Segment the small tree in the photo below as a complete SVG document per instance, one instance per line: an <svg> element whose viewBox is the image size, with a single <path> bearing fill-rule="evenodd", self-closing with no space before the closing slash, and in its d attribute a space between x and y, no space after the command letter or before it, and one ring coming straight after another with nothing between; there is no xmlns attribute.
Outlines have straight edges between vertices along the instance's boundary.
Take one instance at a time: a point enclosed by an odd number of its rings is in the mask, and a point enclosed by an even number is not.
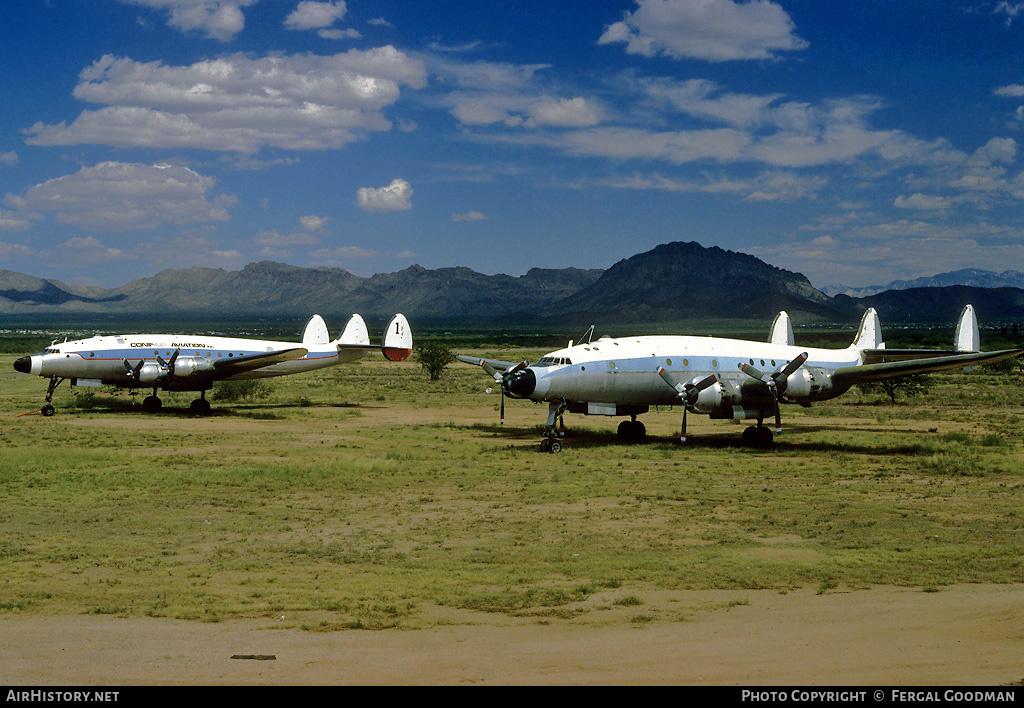
<svg viewBox="0 0 1024 708"><path fill-rule="evenodd" d="M447 366L456 359L455 354L443 344L435 342L431 342L416 346L416 359L428 373L431 381L439 380Z"/></svg>
<svg viewBox="0 0 1024 708"><path fill-rule="evenodd" d="M895 404L897 395L901 394L907 397L912 397L925 394L930 390L931 384L929 376L925 374L889 378L874 382L858 384L859 388L866 393L883 393L888 396L893 404Z"/></svg>

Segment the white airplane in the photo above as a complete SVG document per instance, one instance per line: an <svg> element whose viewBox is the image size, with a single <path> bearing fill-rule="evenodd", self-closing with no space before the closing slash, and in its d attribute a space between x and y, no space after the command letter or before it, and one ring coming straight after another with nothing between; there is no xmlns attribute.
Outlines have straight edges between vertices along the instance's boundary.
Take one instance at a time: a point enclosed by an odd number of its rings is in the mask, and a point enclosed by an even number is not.
<svg viewBox="0 0 1024 708"><path fill-rule="evenodd" d="M619 425L618 435L626 439L642 439L647 431L636 418L654 406L682 405L683 413L680 440L686 442L686 411L709 415L713 419L757 420L757 425L745 429L742 440L748 445L769 446L774 438L771 429L763 425L764 419L774 415L776 434L781 433L780 403L809 404L839 396L856 384L896 377L977 366L1024 354L1024 349L981 352L978 323L972 305L962 311L954 338L955 351L885 349L877 313L871 308L864 315L854 342L845 349L806 349L795 346L789 315L782 311L776 318L767 342L692 336L642 336L588 340L545 355L534 364L497 361L459 355L461 361L483 367L501 387L503 410L504 396L550 403L542 451L560 452L564 413L631 417Z"/></svg>
<svg viewBox="0 0 1024 708"><path fill-rule="evenodd" d="M340 338L330 341L326 324L320 315L314 315L305 326L301 343L172 334L135 334L100 336L54 344L37 354L19 358L13 363L16 371L50 378L46 401L40 412L45 416L53 416L55 411L51 403L55 388L66 379L73 385L99 386L109 384L128 389L152 388L154 393L143 401L143 411L155 412L163 406L157 391L198 391L201 395L189 406L192 414L203 415L210 413L210 404L204 397L215 381L264 378L306 372L356 360L369 350L380 350L387 359L397 362L406 359L412 352L412 333L405 315L397 314L389 321L381 346L370 344L365 321L356 313L349 320Z"/></svg>

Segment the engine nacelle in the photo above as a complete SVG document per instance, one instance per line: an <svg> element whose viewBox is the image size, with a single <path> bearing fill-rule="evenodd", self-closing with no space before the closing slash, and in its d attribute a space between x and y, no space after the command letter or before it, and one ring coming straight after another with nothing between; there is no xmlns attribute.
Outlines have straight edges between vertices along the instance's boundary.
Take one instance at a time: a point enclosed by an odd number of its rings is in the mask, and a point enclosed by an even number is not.
<svg viewBox="0 0 1024 708"><path fill-rule="evenodd" d="M832 390L830 375L818 367L801 367L787 378L783 394L784 399L796 402L814 401L829 398Z"/></svg>
<svg viewBox="0 0 1024 708"><path fill-rule="evenodd" d="M142 384L154 384L163 380L167 374L167 369L156 362L146 362L138 371L136 377L138 382Z"/></svg>
<svg viewBox="0 0 1024 708"><path fill-rule="evenodd" d="M695 401L692 402L692 409L698 412L707 413L721 406L728 393L723 386L723 382L720 381L700 391ZM696 377L687 383L694 385L701 381L700 377Z"/></svg>
<svg viewBox="0 0 1024 708"><path fill-rule="evenodd" d="M190 356L183 357L179 356L174 363L174 376L177 378L187 377L215 370L212 362L209 358Z"/></svg>

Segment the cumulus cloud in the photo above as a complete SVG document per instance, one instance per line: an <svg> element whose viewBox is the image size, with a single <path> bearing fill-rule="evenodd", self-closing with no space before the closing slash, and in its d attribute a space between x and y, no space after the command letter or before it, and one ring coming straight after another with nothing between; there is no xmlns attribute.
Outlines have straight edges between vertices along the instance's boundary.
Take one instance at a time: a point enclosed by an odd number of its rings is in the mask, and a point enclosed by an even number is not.
<svg viewBox="0 0 1024 708"><path fill-rule="evenodd" d="M397 177L389 185L379 188L361 188L357 190L357 203L360 209L371 211L386 212L408 210L412 208L411 198L414 191L408 181Z"/></svg>
<svg viewBox="0 0 1024 708"><path fill-rule="evenodd" d="M343 18L347 11L346 4L343 0L338 0L334 2L319 2L311 0L303 0L297 7L285 20L284 25L289 30L317 30L317 35L325 39L356 39L361 37L360 33L352 28L344 29L332 28L333 24Z"/></svg>
<svg viewBox="0 0 1024 708"><path fill-rule="evenodd" d="M301 226L304 231L311 232L323 232L329 219L326 217L320 217L312 215L301 216L299 220Z"/></svg>
<svg viewBox="0 0 1024 708"><path fill-rule="evenodd" d="M254 57L236 54L183 66L166 66L161 61L143 62L106 55L82 72L73 94L77 99L107 107L83 112L72 124L45 125L39 122L25 131L27 143L35 145L101 144L122 147L202 148L221 151L251 153L268 146L299 150L339 148L369 131L387 131L392 126L381 111L398 100L401 86L422 87L426 80L423 64L390 46L367 50L353 50L331 56L305 55Z"/></svg>
<svg viewBox="0 0 1024 708"><path fill-rule="evenodd" d="M9 152L4 152L0 153L0 165L11 166L19 164L19 158L16 152L11 151Z"/></svg>
<svg viewBox="0 0 1024 708"><path fill-rule="evenodd" d="M229 218L227 208L235 205L236 197L229 195L211 196L215 182L213 178L203 176L186 167L161 164L150 165L135 163L103 162L91 167L83 167L76 173L53 179L31 187L20 197L9 196L5 201L23 211L52 214L58 223L76 225L91 229L116 230L151 229L164 224L184 224L225 221Z"/></svg>
<svg viewBox="0 0 1024 708"><path fill-rule="evenodd" d="M168 12L168 25L183 32L196 31L223 42L231 41L244 27L244 17L241 8L253 5L259 0L120 0L124 3L146 7L156 10Z"/></svg>
<svg viewBox="0 0 1024 708"><path fill-rule="evenodd" d="M626 13L623 20L609 25L599 39L599 44L625 43L627 53L651 57L662 55L677 59L690 58L714 62L775 58L778 52L805 49L809 44L796 35L794 22L780 6L768 0L755 0L739 3L728 0L637 0L637 9Z"/></svg>

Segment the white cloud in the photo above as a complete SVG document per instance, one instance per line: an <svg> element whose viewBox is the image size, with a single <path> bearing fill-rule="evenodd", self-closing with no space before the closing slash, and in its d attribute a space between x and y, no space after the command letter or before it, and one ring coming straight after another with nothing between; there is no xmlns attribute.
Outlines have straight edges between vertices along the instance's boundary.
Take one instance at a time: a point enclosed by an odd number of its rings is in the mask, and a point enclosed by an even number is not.
<svg viewBox="0 0 1024 708"><path fill-rule="evenodd" d="M648 57L662 55L674 58L693 58L715 62L774 58L778 52L804 49L809 45L796 35L793 21L780 6L768 0L753 0L737 3L727 0L638 0L635 11L626 13L624 19L607 27L598 44L625 43L627 52Z"/></svg>
<svg viewBox="0 0 1024 708"><path fill-rule="evenodd" d="M83 71L73 94L77 99L108 106L83 112L72 124L45 125L39 122L25 131L27 143L35 145L101 144L122 147L198 148L251 153L266 145L297 150L340 148L366 132L390 130L391 124L380 111L398 100L401 86L422 87L427 79L422 63L389 46L364 51L355 49L331 56L305 55L254 57L236 54L183 66L166 66L161 62L141 62L107 55Z"/></svg>
<svg viewBox="0 0 1024 708"><path fill-rule="evenodd" d="M327 28L346 15L346 3L342 0L334 2L318 2L310 0L303 0L285 20L284 27L293 30L305 30Z"/></svg>
<svg viewBox="0 0 1024 708"><path fill-rule="evenodd" d="M304 231L323 233L329 218L310 215L300 217L299 222Z"/></svg>
<svg viewBox="0 0 1024 708"><path fill-rule="evenodd" d="M234 38L244 27L244 17L241 8L256 4L257 0L120 0L125 3L147 7L151 9L165 11L169 14L168 25L183 32L198 31L211 38L226 42Z"/></svg>
<svg viewBox="0 0 1024 708"><path fill-rule="evenodd" d="M900 196L894 200L894 207L918 210L941 210L950 207L950 200L944 197L933 195L927 195L916 193L908 197Z"/></svg>
<svg viewBox="0 0 1024 708"><path fill-rule="evenodd" d="M1017 98L1024 97L1024 85L1016 84L1008 85L996 88L993 93L998 96L1005 97L1012 97Z"/></svg>
<svg viewBox="0 0 1024 708"><path fill-rule="evenodd" d="M205 177L186 167L158 164L152 165L133 163L104 162L91 167L83 167L77 172L30 187L22 197L8 197L7 202L25 210L53 215L58 223L76 225L91 229L114 230L151 229L163 224L183 224L224 221L229 218L227 208L235 205L235 197L228 195L210 196L215 183L213 178Z"/></svg>
<svg viewBox="0 0 1024 708"><path fill-rule="evenodd" d="M487 217L481 211L472 211L462 214L452 214L452 222L464 222L485 221Z"/></svg>
<svg viewBox="0 0 1024 708"><path fill-rule="evenodd" d="M17 165L19 162L19 158L17 152L12 151L0 153L0 165L9 166Z"/></svg>
<svg viewBox="0 0 1024 708"><path fill-rule="evenodd" d="M412 208L411 198L413 190L410 184L405 179L396 178L387 186L379 188L361 188L357 190L357 203L360 208L366 211L386 212L408 210Z"/></svg>

